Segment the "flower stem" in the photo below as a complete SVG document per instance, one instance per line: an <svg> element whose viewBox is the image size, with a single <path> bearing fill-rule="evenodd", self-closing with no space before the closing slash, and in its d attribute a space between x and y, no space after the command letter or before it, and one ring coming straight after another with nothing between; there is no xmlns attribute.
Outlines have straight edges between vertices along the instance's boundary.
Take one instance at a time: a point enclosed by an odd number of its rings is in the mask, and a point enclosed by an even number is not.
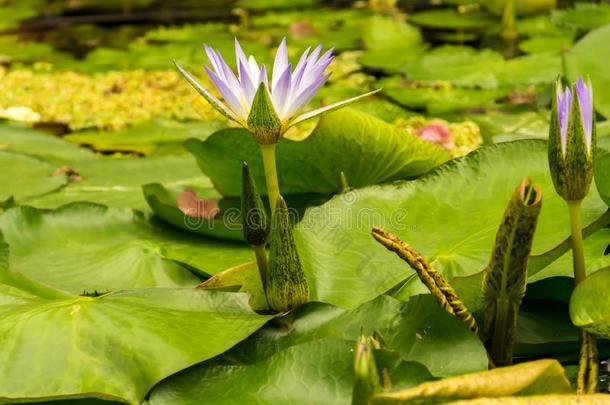
<svg viewBox="0 0 610 405"><path fill-rule="evenodd" d="M276 143L271 144L260 144L263 161L265 175L268 195L271 212L273 213L280 195L275 156L276 148Z"/></svg>
<svg viewBox="0 0 610 405"><path fill-rule="evenodd" d="M568 201L569 212L570 216L571 234L572 243L573 265L575 281L576 286L586 278L583 243L581 220L581 200L577 200L575 201Z"/></svg>

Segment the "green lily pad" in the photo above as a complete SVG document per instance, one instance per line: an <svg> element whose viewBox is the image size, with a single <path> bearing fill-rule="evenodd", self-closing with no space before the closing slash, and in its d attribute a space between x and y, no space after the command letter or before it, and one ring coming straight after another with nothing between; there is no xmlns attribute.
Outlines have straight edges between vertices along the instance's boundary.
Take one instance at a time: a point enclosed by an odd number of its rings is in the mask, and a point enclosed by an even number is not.
<svg viewBox="0 0 610 405"><path fill-rule="evenodd" d="M565 72L568 78L572 81L576 81L578 76L589 76L592 82L595 96L594 101L595 107L597 111L606 117L610 117L610 93L606 91L610 86L610 73L605 62L610 58L610 49L607 45L610 40L610 24L607 24L588 33L585 37L578 41L570 51L565 54Z"/></svg>
<svg viewBox="0 0 610 405"><path fill-rule="evenodd" d="M350 186L357 187L400 179L417 177L450 158L449 154L443 149L415 136L400 131L395 127L373 116L351 109L343 109L323 117L314 131L306 140L299 142L283 139L279 143L277 149L277 160L280 188L283 194L304 194L308 193L333 194L338 191L340 175L343 171ZM261 193L266 194L266 188L261 155L258 145L247 131L240 129L226 129L216 133L203 142L195 139L188 140L185 145L195 156L202 170L212 181L218 190L225 196L241 196L241 167L243 160L248 163Z"/></svg>
<svg viewBox="0 0 610 405"><path fill-rule="evenodd" d="M602 198L610 208L610 175L609 177L610 169L610 152L606 152L608 153L598 154L595 169L595 184L599 193Z"/></svg>
<svg viewBox="0 0 610 405"><path fill-rule="evenodd" d="M217 191L212 188L194 190L200 199L210 199L217 201L219 210L218 218L209 219L189 217L177 207L177 199L181 192L168 190L160 184L156 183L143 185L143 193L148 204L155 214L165 221L186 231L219 238L240 241L244 241L241 218L240 214L241 210L240 200L236 198L220 200L220 196Z"/></svg>
<svg viewBox="0 0 610 405"><path fill-rule="evenodd" d="M448 278L473 274L482 270L488 262L501 218L511 194L524 176L529 176L545 193L532 251L534 255L548 251L567 237L569 228L565 202L556 194L548 171L547 146L545 141L528 140L504 143L481 148L465 157L447 163L428 175L416 181L369 187L352 191L350 196L343 195L337 196L318 208L308 210L302 221L297 225L295 234L302 262L308 275L310 295L317 300L352 308L410 278L402 292L407 296L425 290L408 265L376 242L370 234L372 225L381 226L396 234L421 253ZM608 208L593 190L584 201L583 218L584 224L590 224Z"/></svg>
<svg viewBox="0 0 610 405"><path fill-rule="evenodd" d="M572 321L576 326L606 338L610 338L610 298L605 287L609 285L610 281L610 268L605 268L590 275L575 288L570 301L570 314Z"/></svg>
<svg viewBox="0 0 610 405"><path fill-rule="evenodd" d="M0 39L0 60L13 63L18 62L31 63L43 61L53 63L70 60L73 58L68 54L57 51L50 45L42 42L28 42L19 40L17 36L2 36ZM0 21L4 22L3 17ZM1 28L2 23L0 23Z"/></svg>
<svg viewBox="0 0 610 405"><path fill-rule="evenodd" d="M221 129L222 125L221 121L191 122L186 123L157 119L146 123L133 126L120 131L109 132L95 131L86 131L70 134L64 137L68 141L83 145L88 145L99 151L107 151L136 152L146 155L162 155L186 153L182 145L185 140L193 137L204 138L211 133Z"/></svg>
<svg viewBox="0 0 610 405"><path fill-rule="evenodd" d="M40 158L59 165L70 164L76 161L93 159L94 155L91 151L79 147L54 136L29 128L6 124L0 126L0 149L3 150L19 152Z"/></svg>
<svg viewBox="0 0 610 405"><path fill-rule="evenodd" d="M388 98L403 106L410 108L425 108L429 114L439 114L467 109L478 108L493 107L497 100L507 95L509 91L508 89L475 89L454 87L448 84L442 85L427 85L416 82L407 81L399 77L389 77L379 81L379 85L383 87L383 91Z"/></svg>
<svg viewBox="0 0 610 405"><path fill-rule="evenodd" d="M423 43L421 34L418 28L399 20L388 17L377 15L370 18L364 28L362 38L365 46L365 50L359 61L366 66L372 68L380 69L384 71L396 73L401 71L407 63L416 60L425 50L427 46ZM389 59L387 55L394 55Z"/></svg>
<svg viewBox="0 0 610 405"><path fill-rule="evenodd" d="M506 61L501 54L488 49L479 51L465 46L442 46L428 52L425 56L407 64L404 71L408 78L414 80L421 80L427 83L445 81L461 87L492 88L507 86L527 85L551 82L562 70L560 56L551 54L535 54L522 56Z"/></svg>
<svg viewBox="0 0 610 405"><path fill-rule="evenodd" d="M409 21L421 26L429 28L461 30L476 29L484 29L489 27L498 23L497 18L484 11L461 13L453 9L439 9L435 10L428 10L415 13L409 17Z"/></svg>
<svg viewBox="0 0 610 405"><path fill-rule="evenodd" d="M526 299L519 310L513 353L515 357L535 358L550 357L557 358L561 356L573 356L578 352L579 344L579 329L573 325L570 319L567 302L560 302L549 300L530 300ZM569 288L571 293L574 281L570 280Z"/></svg>
<svg viewBox="0 0 610 405"><path fill-rule="evenodd" d="M587 275L606 267L610 266L610 254L606 251L610 245L610 229L604 228L587 237L584 241L585 261ZM564 276L573 277L572 251L570 250L548 266L539 272L530 277L529 282L533 282L538 280L542 280L546 278L558 276Z"/></svg>
<svg viewBox="0 0 610 405"><path fill-rule="evenodd" d="M88 201L121 208L128 207L146 211L148 207L142 192L142 185L154 182L158 182L171 189L181 189L185 187L206 188L213 187L208 179L202 175L192 158L188 156L165 156L142 158L102 158L93 160L74 162L70 167L73 171L73 178L71 183L57 192L28 200L27 204L42 208L55 208L68 203L82 201Z"/></svg>
<svg viewBox="0 0 610 405"><path fill-rule="evenodd" d="M139 404L151 388L159 381L183 369L222 353L264 324L269 317L256 314L247 305L247 295L188 289L145 289L118 292L96 297L81 297L64 294L34 284L3 270L0 286L0 329L5 347L12 349L0 351L0 359L5 367L0 372L0 398L2 402L62 399L90 397Z"/></svg>
<svg viewBox="0 0 610 405"><path fill-rule="evenodd" d="M0 173L0 201L13 197L17 200L21 200L30 197L39 196L56 190L67 184L68 180L66 175L58 171L59 167L47 161L35 157L20 153L0 150L0 167L6 168L11 170L2 170Z"/></svg>
<svg viewBox="0 0 610 405"><path fill-rule="evenodd" d="M483 136L490 142L496 143L524 139L546 139L548 136L550 111L529 111L518 113L507 113L495 111L489 111L483 114L468 114L467 117L476 123L480 128Z"/></svg>
<svg viewBox="0 0 610 405"><path fill-rule="evenodd" d="M114 209L88 203L66 205L54 211L43 211L30 207L17 207L7 210L0 218L0 227L10 248L10 259L11 269L42 283L74 294L111 291L129 288L154 287L176 287L195 286L200 282L198 278L179 264L183 263L205 275L214 273L252 259L252 255L248 246L223 243L186 234L164 226L135 211Z"/></svg>
<svg viewBox="0 0 610 405"><path fill-rule="evenodd" d="M243 363L256 363L268 358L277 352L309 341L323 338L357 340L362 327L365 334L373 334L376 330L381 336L387 349L399 354L405 361L414 361L425 365L434 376L449 376L486 369L487 363L486 352L479 339L471 333L462 321L444 311L430 294L412 297L406 302L402 302L388 296L380 296L352 310L348 310L326 304L311 302L297 309L287 316L270 323L228 352L227 357Z"/></svg>
<svg viewBox="0 0 610 405"><path fill-rule="evenodd" d="M567 50L571 48L574 40L574 35L566 35L564 36L537 36L523 41L519 43L519 49L524 52L529 53L559 53Z"/></svg>
<svg viewBox="0 0 610 405"><path fill-rule="evenodd" d="M573 8L554 10L552 14L552 21L559 26L564 26L588 31L602 26L606 24L610 23L610 5L606 3L595 4L588 2L576 2Z"/></svg>
<svg viewBox="0 0 610 405"><path fill-rule="evenodd" d="M351 404L353 387L355 379L353 368L355 343L351 341L323 339L292 347L258 363L243 366L204 364L194 367L163 382L151 393L150 405L174 404L229 403L241 403L322 404ZM385 371L385 376L395 384L405 387L411 387L432 379L426 368L419 364L402 362L387 352L375 351L374 355L378 368Z"/></svg>

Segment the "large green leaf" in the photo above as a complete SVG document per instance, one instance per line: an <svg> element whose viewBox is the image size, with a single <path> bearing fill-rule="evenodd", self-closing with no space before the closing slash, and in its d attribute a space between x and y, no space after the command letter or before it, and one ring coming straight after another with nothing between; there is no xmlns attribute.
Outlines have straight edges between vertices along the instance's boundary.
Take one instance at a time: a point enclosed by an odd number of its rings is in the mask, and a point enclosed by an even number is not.
<svg viewBox="0 0 610 405"><path fill-rule="evenodd" d="M393 76L379 80L379 85L383 87L383 92L392 100L401 105L411 108L424 108L431 114L445 113L458 110L491 107L495 105L495 100L499 99L507 95L510 89L482 89L462 88L449 85L445 86L427 85L422 85L417 82L409 81L397 76Z"/></svg>
<svg viewBox="0 0 610 405"><path fill-rule="evenodd" d="M558 55L548 54L537 54L522 56L506 61L499 53L489 50L478 51L472 48L461 46L442 46L428 52L425 56L407 64L405 68L405 73L409 79L418 80L431 83L441 80L463 87L494 88L505 86L527 85L551 82L561 71L561 60Z"/></svg>
<svg viewBox="0 0 610 405"><path fill-rule="evenodd" d="M227 353L227 357L245 363L257 362L269 357L278 351L313 340L325 338L357 340L362 327L367 335L376 331L381 335L388 349L399 354L405 360L423 363L435 376L447 376L482 370L487 367L487 359L485 350L479 339L471 333L462 321L442 310L430 295L413 296L408 302L402 302L387 296L381 296L360 306L353 310L347 310L326 304L318 303L309 303L301 307L286 317L269 324Z"/></svg>
<svg viewBox="0 0 610 405"><path fill-rule="evenodd" d="M372 17L367 21L362 34L365 49L359 61L365 66L390 72L398 73L402 70L407 62L415 60L425 51L426 46L422 41L422 37L419 29L397 19L385 16L377 15ZM386 56L392 54L392 59Z"/></svg>
<svg viewBox="0 0 610 405"><path fill-rule="evenodd" d="M575 3L573 8L569 8L558 10L553 10L552 19L555 24L572 28L576 28L584 30L590 30L604 25L610 23L610 5L606 3L593 4L589 2L581 2L583 1Z"/></svg>
<svg viewBox="0 0 610 405"><path fill-rule="evenodd" d="M465 13L461 13L452 9L438 9L434 10L428 10L415 13L410 16L409 20L414 23L428 28L445 29L465 30L472 29L484 29L497 24L497 18L485 12L481 11Z"/></svg>
<svg viewBox="0 0 610 405"><path fill-rule="evenodd" d="M320 207L308 210L302 221L297 225L295 234L302 262L307 271L311 298L351 308L385 291L407 278L411 279L403 289L402 296L406 297L418 291L425 291L411 269L395 255L376 243L370 234L372 225L383 227L396 234L420 252L449 279L459 275L468 275L481 271L488 262L496 233L506 204L515 188L524 176L528 176L544 191L544 200L531 254L540 254L552 248L568 236L569 226L565 203L555 192L548 170L546 141L528 140L504 143L482 148L463 158L447 163L428 175L415 181L363 188L336 197ZM585 225L591 223L606 210L606 206L593 189L584 202L583 217Z"/></svg>
<svg viewBox="0 0 610 405"><path fill-rule="evenodd" d="M610 71L608 70L606 61L610 58L610 49L607 45L610 40L610 23L600 27L588 34L577 43L570 51L565 54L565 73L571 81L575 81L579 76L589 76L593 85L595 97L594 102L596 110L606 117L610 117L610 94L606 89L610 88Z"/></svg>
<svg viewBox="0 0 610 405"><path fill-rule="evenodd" d="M158 119L152 121L126 128L120 131L109 132L97 131L85 131L67 135L64 138L72 142L91 146L98 151L118 151L137 152L146 155L178 154L186 152L181 144L187 139L194 137L203 138L222 127L222 122L218 121L194 122L183 123Z"/></svg>
<svg viewBox="0 0 610 405"><path fill-rule="evenodd" d="M54 211L43 211L30 207L14 207L0 216L0 227L10 248L10 261L12 270L22 273L40 282L72 293L113 291L128 288L161 286L166 287L191 286L198 284L199 279L176 262L184 263L203 273L211 274L252 259L248 246L220 242L191 235L164 226L135 211L114 209L88 203L66 205Z"/></svg>
<svg viewBox="0 0 610 405"><path fill-rule="evenodd" d="M417 137L400 131L392 125L365 113L346 108L323 117L314 131L306 140L299 142L284 139L279 142L277 149L277 160L280 188L283 194L301 194L308 193L333 194L338 191L340 175L343 171L351 187L359 187L392 180L417 177L450 158L444 149ZM239 196L241 192L241 165L243 161L247 162L261 192L266 193L265 181L261 155L258 145L247 131L240 129L228 129L217 132L204 141L193 139L186 142L185 146L195 155L200 166L224 196Z"/></svg>
<svg viewBox="0 0 610 405"><path fill-rule="evenodd" d="M163 382L151 393L150 405L175 404L199 404L203 403L224 404L247 404L251 403L266 404L351 404L354 379L354 342L341 340L319 340L289 348L255 364L243 366L204 364L194 367ZM379 366L386 371L386 378L399 377L396 381L402 386L410 387L432 379L426 369L418 363L393 364L391 369L376 359Z"/></svg>
<svg viewBox="0 0 610 405"><path fill-rule="evenodd" d="M592 235L588 236L584 241L584 248L586 271L588 275L602 268L610 266L610 254L608 254L608 248L610 245L610 228L604 228L599 230ZM573 277L573 268L572 253L571 249L569 251L540 271L534 274L529 278L529 282L532 282L555 276L564 276Z"/></svg>
<svg viewBox="0 0 610 405"><path fill-rule="evenodd" d="M570 302L570 314L572 321L575 325L592 333L600 335L606 338L610 338L610 296L607 292L607 286L610 285L610 266L590 275L574 289Z"/></svg>
<svg viewBox="0 0 610 405"><path fill-rule="evenodd" d="M5 124L0 126L0 149L25 153L60 165L70 164L75 161L90 159L94 157L93 153L85 148L81 148L52 135L25 127Z"/></svg>
<svg viewBox="0 0 610 405"><path fill-rule="evenodd" d="M187 216L178 206L177 199L180 193L178 190L172 191L157 183L143 185L144 197L155 214L165 221L177 227L190 232L231 240L244 241L242 228L240 200L236 198L228 198L224 200L219 200L220 196L217 191L212 188L200 189L194 189L198 199L203 202L208 201L217 203L220 211L217 218L210 219Z"/></svg>
<svg viewBox="0 0 610 405"><path fill-rule="evenodd" d="M598 154L596 163L595 168L595 184L600 195L605 202L610 206L610 153L605 153L603 154Z"/></svg>
<svg viewBox="0 0 610 405"><path fill-rule="evenodd" d="M5 170L0 171L0 202L14 196L15 200L20 200L30 197L42 195L46 194L58 189L66 184L68 180L67 176L62 172L58 171L59 167L47 161L31 156L17 152L6 151L0 150L0 167L5 168Z"/></svg>
<svg viewBox="0 0 610 405"><path fill-rule="evenodd" d="M87 201L103 204L114 207L128 207L143 210L149 209L142 193L142 185L154 182L161 183L167 187L181 189L187 187L212 188L211 182L200 171L191 157L187 156L167 156L143 158L111 159L100 159L77 162L71 165L77 176L70 184L57 192L45 195L41 197L27 200L28 204L41 208L55 208L70 202Z"/></svg>
<svg viewBox="0 0 610 405"><path fill-rule="evenodd" d="M66 295L39 287L33 288L30 281L8 274L5 270L0 278L3 282L0 286L0 332L3 344L0 359L3 365L0 371L0 401L5 402L91 397L139 404L152 386L162 379L192 365L222 353L261 326L269 317L256 314L248 307L246 295L188 289L145 289L113 293L99 297L82 297Z"/></svg>

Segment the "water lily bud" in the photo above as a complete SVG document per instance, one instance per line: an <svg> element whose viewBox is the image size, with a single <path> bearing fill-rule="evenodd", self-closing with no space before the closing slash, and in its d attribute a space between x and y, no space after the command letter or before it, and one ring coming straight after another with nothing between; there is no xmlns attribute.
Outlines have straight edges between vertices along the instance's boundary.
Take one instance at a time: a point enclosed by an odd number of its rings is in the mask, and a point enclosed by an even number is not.
<svg viewBox="0 0 610 405"><path fill-rule="evenodd" d="M373 354L373 346L370 339L361 334L356 346L355 363L355 380L352 398L352 405L364 405L369 404L369 398L377 392L381 390L380 380L379 375Z"/></svg>
<svg viewBox="0 0 610 405"><path fill-rule="evenodd" d="M497 233L495 243L489 264L484 272L483 290L485 301L485 320L488 351L491 359L496 366L504 366L512 364L512 355L516 329L517 315L526 291L528 261L542 203L543 194L539 188L533 184L529 178L525 177L516 189L505 211Z"/></svg>
<svg viewBox="0 0 610 405"><path fill-rule="evenodd" d="M596 134L592 87L590 81L585 82L580 77L576 83L563 89L559 80L555 84L556 96L553 100L549 138L548 156L552 179L558 194L568 201L582 200L588 192L593 177L594 159L594 154L596 143Z"/></svg>
<svg viewBox="0 0 610 405"><path fill-rule="evenodd" d="M266 275L266 292L269 305L274 310L280 312L286 312L308 301L309 293L308 284L300 261L292 231L292 226L288 209L284 200L280 195L272 217L271 240L268 268Z"/></svg>
<svg viewBox="0 0 610 405"><path fill-rule="evenodd" d="M258 88L255 94L247 121L248 128L257 142L261 144L270 144L277 143L281 136L281 122L275 111L273 104L266 88L265 83L261 83Z"/></svg>
<svg viewBox="0 0 610 405"><path fill-rule="evenodd" d="M250 245L257 246L264 245L269 231L269 223L262 200L258 191L253 177L246 162L243 162L242 169L242 195L241 206L243 226L243 233L246 240Z"/></svg>

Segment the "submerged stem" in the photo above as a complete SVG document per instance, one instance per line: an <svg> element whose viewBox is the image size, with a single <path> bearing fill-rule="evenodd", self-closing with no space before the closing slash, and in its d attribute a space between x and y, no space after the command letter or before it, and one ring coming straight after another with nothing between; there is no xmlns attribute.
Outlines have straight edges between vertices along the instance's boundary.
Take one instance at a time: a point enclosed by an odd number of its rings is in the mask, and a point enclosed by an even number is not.
<svg viewBox="0 0 610 405"><path fill-rule="evenodd" d="M577 377L577 393L582 394L586 394L595 393L597 389L598 377L598 358L596 341L594 336L585 331L581 331L580 336L580 346L579 369ZM581 218L581 206L582 200L576 200L572 201L567 201L570 217L573 264L575 282L575 286L581 283L586 277L586 273Z"/></svg>
<svg viewBox="0 0 610 405"><path fill-rule="evenodd" d="M276 206L278 198L280 196L275 157L276 147L276 142L271 144L260 144L263 161L266 182L269 201L271 212L273 212Z"/></svg>
<svg viewBox="0 0 610 405"><path fill-rule="evenodd" d="M599 367L598 364L598 354L596 341L594 336L584 331L580 331L580 340L581 344L579 360L579 367L577 377L577 385L576 389L578 394L592 394L597 391Z"/></svg>

